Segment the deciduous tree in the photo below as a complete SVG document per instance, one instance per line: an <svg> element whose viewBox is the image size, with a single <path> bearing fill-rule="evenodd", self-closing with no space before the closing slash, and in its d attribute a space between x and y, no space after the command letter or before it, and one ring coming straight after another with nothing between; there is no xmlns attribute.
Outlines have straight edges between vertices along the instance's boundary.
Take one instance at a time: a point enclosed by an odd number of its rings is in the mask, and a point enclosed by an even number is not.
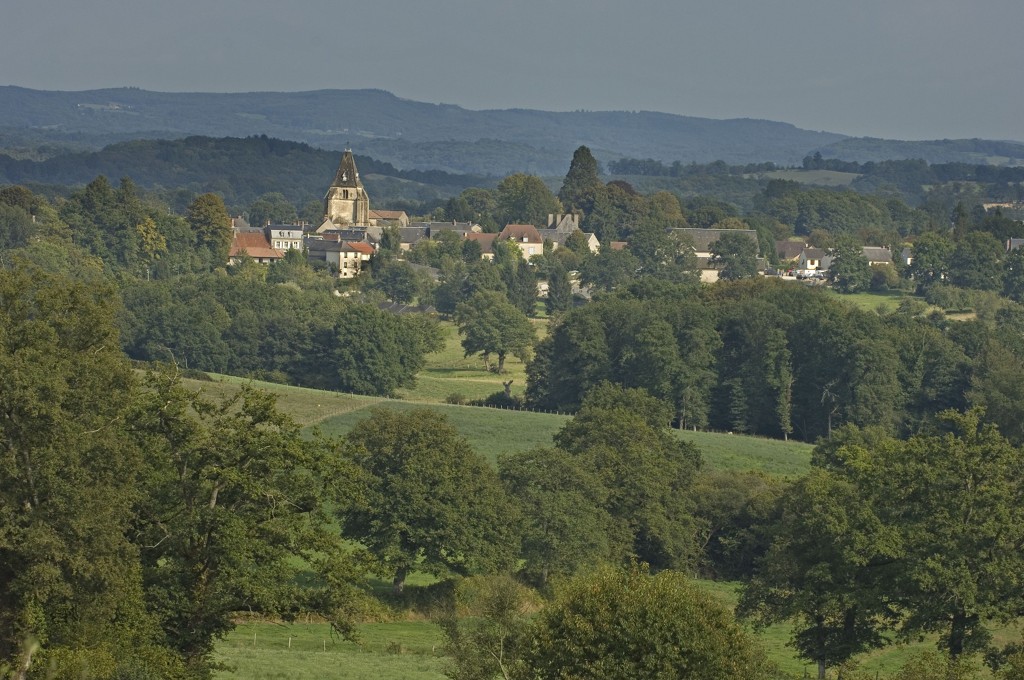
<svg viewBox="0 0 1024 680"><path fill-rule="evenodd" d="M638 678L667 678L703 680L755 680L771 677L771 667L762 651L734 621L730 613L680 573L665 571L652 576L639 569L625 570L605 569L581 576L566 585L548 607L537 618L529 634L532 642L524 656L521 679L600 678L607 680L634 680Z"/></svg>
<svg viewBox="0 0 1024 680"><path fill-rule="evenodd" d="M503 372L505 359L510 354L525 361L530 358L535 337L534 329L526 315L510 303L503 294L493 291L479 291L457 306L455 316L466 357L477 353L483 357L485 365L490 368L489 358L491 354L497 355L498 359L495 369L499 373Z"/></svg>
<svg viewBox="0 0 1024 680"><path fill-rule="evenodd" d="M415 568L439 575L484 573L510 566L516 552L515 507L504 494L495 472L467 443L443 415L426 408L403 412L376 408L371 417L356 424L346 439L346 456L362 471L360 491L338 510L344 534L362 542L376 558L381 569L393 575L394 590L400 592L410 571Z"/></svg>

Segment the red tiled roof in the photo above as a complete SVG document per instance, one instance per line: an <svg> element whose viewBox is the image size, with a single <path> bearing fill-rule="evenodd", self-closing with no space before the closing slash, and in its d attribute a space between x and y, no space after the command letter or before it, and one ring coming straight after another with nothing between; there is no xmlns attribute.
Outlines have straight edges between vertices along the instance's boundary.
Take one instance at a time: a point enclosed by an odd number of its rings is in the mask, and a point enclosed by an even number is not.
<svg viewBox="0 0 1024 680"><path fill-rule="evenodd" d="M253 258L261 259L270 258L283 259L284 255L282 251L272 248L262 232L240 232L236 231L229 252L229 257L236 257L244 253Z"/></svg>
<svg viewBox="0 0 1024 680"><path fill-rule="evenodd" d="M628 246L628 242L624 241L613 241L609 244L611 250L625 250Z"/></svg>
<svg viewBox="0 0 1024 680"><path fill-rule="evenodd" d="M346 242L346 245L350 247L355 251L364 254L369 255L373 255L375 252L374 248L369 244L365 242Z"/></svg>

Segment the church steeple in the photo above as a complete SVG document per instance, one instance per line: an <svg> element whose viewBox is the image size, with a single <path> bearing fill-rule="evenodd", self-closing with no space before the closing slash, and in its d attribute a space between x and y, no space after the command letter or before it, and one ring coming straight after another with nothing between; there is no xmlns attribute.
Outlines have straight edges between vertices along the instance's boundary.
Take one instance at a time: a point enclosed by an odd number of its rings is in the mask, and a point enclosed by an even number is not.
<svg viewBox="0 0 1024 680"><path fill-rule="evenodd" d="M369 226L369 200L358 174L351 149L346 149L342 157L334 180L326 193L324 201L326 218L339 226Z"/></svg>
<svg viewBox="0 0 1024 680"><path fill-rule="evenodd" d="M340 162L339 167L334 180L331 186L336 187L361 188L362 186L351 149L346 149Z"/></svg>

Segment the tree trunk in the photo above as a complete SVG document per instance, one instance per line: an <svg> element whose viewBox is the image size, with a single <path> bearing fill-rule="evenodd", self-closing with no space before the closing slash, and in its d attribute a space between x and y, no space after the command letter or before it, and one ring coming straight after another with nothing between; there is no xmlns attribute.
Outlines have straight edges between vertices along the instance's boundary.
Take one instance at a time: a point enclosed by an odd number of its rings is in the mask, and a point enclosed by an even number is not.
<svg viewBox="0 0 1024 680"><path fill-rule="evenodd" d="M498 355L497 373L503 373L503 368L505 360L506 354L505 352L499 352Z"/></svg>
<svg viewBox="0 0 1024 680"><path fill-rule="evenodd" d="M817 666L818 672L817 676L818 680L825 680L826 676L826 663L825 659L819 659L817 662Z"/></svg>
<svg viewBox="0 0 1024 680"><path fill-rule="evenodd" d="M409 571L408 567L403 565L397 569L394 577L392 591L394 595L401 595L404 590L405 581Z"/></svg>
<svg viewBox="0 0 1024 680"><path fill-rule="evenodd" d="M953 615L951 623L949 639L949 653L951 658L956 659L963 653L968 626L972 618L962 612L958 612Z"/></svg>

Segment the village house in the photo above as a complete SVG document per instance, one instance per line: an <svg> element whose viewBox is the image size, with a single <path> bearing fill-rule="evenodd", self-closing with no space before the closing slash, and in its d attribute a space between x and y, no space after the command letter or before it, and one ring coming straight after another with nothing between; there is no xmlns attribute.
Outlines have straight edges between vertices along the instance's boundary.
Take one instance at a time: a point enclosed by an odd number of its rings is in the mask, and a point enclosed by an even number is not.
<svg viewBox="0 0 1024 680"><path fill-rule="evenodd" d="M600 247L597 237L592 233L582 231L579 226L579 214L568 213L570 214L548 214L546 229L537 230L543 242L551 242L553 250L564 246L567 239L577 231L581 231L585 239L588 249L593 253L597 253Z"/></svg>
<svg viewBox="0 0 1024 680"><path fill-rule="evenodd" d="M719 270L711 250L712 245L720 239L725 233L738 233L753 241L755 249L759 251L759 244L756 231L752 230L728 229L678 228L670 230L671 232L689 239L692 244L697 261L701 282L712 283L719 279ZM759 267L763 266L763 261L759 258Z"/></svg>
<svg viewBox="0 0 1024 680"><path fill-rule="evenodd" d="M264 230L267 240L273 248L283 251L292 250L301 250L303 246L304 229L302 225L276 225L270 224Z"/></svg>
<svg viewBox="0 0 1024 680"><path fill-rule="evenodd" d="M352 242L327 238L311 238L306 240L307 258L326 262L337 274L338 278L347 279L354 278L359 275L369 262L375 251L370 244L363 242Z"/></svg>
<svg viewBox="0 0 1024 680"><path fill-rule="evenodd" d="M237 265L246 256L258 263L267 264L281 260L284 256L283 250L272 247L263 231L250 229L245 231L239 230L234 230L229 252L228 264Z"/></svg>
<svg viewBox="0 0 1024 680"><path fill-rule="evenodd" d="M498 235L497 240L514 242L519 248L522 258L528 261L533 256L543 254L544 241L540 234L535 226L526 224L508 224Z"/></svg>

